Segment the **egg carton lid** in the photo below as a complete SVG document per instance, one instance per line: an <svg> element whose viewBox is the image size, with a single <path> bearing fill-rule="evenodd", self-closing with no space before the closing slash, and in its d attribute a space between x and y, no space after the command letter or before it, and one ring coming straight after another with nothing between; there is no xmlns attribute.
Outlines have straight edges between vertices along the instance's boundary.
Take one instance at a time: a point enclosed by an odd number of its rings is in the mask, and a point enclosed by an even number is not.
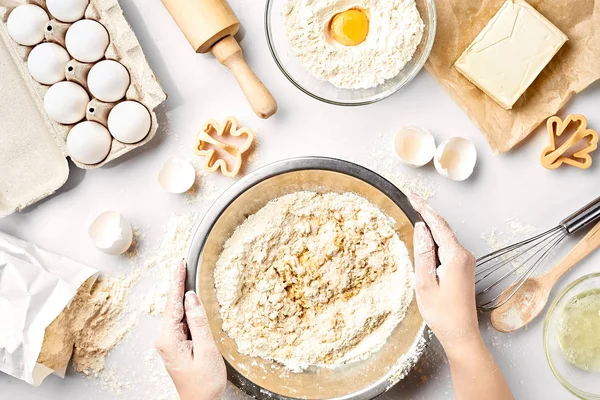
<svg viewBox="0 0 600 400"><path fill-rule="evenodd" d="M50 195L65 183L69 174L69 165L62 150L56 143L53 135L49 133L51 127L47 118L39 109L27 86L28 82L22 77L22 62L14 58L7 41L11 40L4 29L0 29L0 105L0 217L8 215Z"/></svg>
<svg viewBox="0 0 600 400"><path fill-rule="evenodd" d="M37 83L31 78L21 55L15 51L15 44L9 36L4 22L10 9L27 2L22 0L0 0L0 218L21 210L51 195L64 185L69 175L68 155L66 150L64 128L57 129L56 124L49 119L43 109L43 102L36 87ZM150 110L152 118L152 129L147 138L139 144L128 146L124 145L104 162L95 166L87 166L74 162L78 167L87 169L94 168L121 156L133 148L141 146L153 138L157 128L157 123L154 108L167 98L142 55L138 60L145 65L134 65L144 72L146 90L144 103ZM92 0L92 13L98 9L107 10L113 25L106 28L110 30L116 26L119 30L119 36L126 36L129 42L126 47L139 46L131 28L124 17L117 0Z"/></svg>

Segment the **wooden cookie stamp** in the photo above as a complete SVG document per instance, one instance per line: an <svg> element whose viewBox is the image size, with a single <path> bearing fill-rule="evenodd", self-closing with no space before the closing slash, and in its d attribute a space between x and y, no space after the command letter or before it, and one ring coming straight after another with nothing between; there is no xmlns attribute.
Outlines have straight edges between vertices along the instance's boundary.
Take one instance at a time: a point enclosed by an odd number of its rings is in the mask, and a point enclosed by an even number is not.
<svg viewBox="0 0 600 400"><path fill-rule="evenodd" d="M232 117L228 117L222 125L213 120L207 121L202 129L198 134L195 149L196 154L205 157L204 169L209 172L214 172L220 169L222 174L228 177L234 177L238 175L241 169L243 162L243 154L251 148L255 138L255 134L250 128L238 128L238 121Z"/></svg>
<svg viewBox="0 0 600 400"><path fill-rule="evenodd" d="M591 153L597 149L599 140L599 136L596 131L587 128L587 119L582 115L570 115L563 121L559 116L554 116L548 119L547 126L550 140L550 144L543 152L541 158L541 164L548 169L555 169L559 167L563 164L567 164L582 169L588 169L592 164L592 160ZM565 140L563 144L557 147L557 139L568 132L572 132L570 137Z"/></svg>

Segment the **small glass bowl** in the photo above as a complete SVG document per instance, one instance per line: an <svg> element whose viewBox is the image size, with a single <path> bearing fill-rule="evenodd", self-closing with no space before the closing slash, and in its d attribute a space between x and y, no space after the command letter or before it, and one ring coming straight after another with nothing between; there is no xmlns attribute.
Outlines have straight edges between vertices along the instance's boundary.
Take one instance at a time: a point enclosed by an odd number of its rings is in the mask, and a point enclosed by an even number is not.
<svg viewBox="0 0 600 400"><path fill-rule="evenodd" d="M547 359L550 367L557 380L570 392L579 398L589 400L600 400L600 372L586 372L574 366L565 358L561 349L558 337L558 326L560 318L567 303L574 297L589 290L600 289L600 273L594 273L585 276L572 283L560 293L549 309L545 318L544 331L544 346Z"/></svg>
<svg viewBox="0 0 600 400"><path fill-rule="evenodd" d="M369 104L379 101L392 95L414 78L423 67L432 49L436 32L436 12L434 0L415 0L425 26L422 40L412 59L400 72L397 76L373 88L365 89L341 89L329 83L316 78L300 63L289 43L287 37L283 11L288 0L267 0L265 16L265 23L268 45L275 62L286 77L299 89L310 96L326 103L342 106L356 106Z"/></svg>

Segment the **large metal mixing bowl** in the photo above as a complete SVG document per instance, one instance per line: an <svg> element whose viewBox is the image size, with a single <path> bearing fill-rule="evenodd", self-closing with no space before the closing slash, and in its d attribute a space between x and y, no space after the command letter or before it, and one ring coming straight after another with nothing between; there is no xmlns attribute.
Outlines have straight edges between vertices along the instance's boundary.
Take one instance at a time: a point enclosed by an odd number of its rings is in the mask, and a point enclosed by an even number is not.
<svg viewBox="0 0 600 400"><path fill-rule="evenodd" d="M207 311L210 327L228 367L229 380L248 394L259 399L371 399L384 392L403 378L413 367L423 352L429 337L429 332L419 312L414 297L405 318L399 325L381 350L366 360L353 363L334 369L316 368L300 373L291 373L277 363L240 354L235 343L223 330L213 282L214 267L224 243L238 225L274 198L297 191L306 190L321 192L354 192L367 199L396 221L397 232L406 244L412 256L413 246L413 226L420 218L401 191L379 175L361 166L341 160L316 157L307 157L281 161L261 168L249 174L230 187L211 207L197 229L188 256L188 289L196 289Z"/></svg>

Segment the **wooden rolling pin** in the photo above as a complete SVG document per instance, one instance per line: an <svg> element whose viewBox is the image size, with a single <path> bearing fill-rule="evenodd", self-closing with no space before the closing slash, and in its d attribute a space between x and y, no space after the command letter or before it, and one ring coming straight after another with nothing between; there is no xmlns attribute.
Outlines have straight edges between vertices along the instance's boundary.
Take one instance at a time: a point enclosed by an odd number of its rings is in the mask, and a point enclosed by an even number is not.
<svg viewBox="0 0 600 400"><path fill-rule="evenodd" d="M228 4L225 0L161 0L197 53L206 53L211 51L222 64L231 70L255 113L262 118L268 118L277 111L277 103L272 95L244 60L242 50L234 36L239 30L240 22Z"/></svg>

